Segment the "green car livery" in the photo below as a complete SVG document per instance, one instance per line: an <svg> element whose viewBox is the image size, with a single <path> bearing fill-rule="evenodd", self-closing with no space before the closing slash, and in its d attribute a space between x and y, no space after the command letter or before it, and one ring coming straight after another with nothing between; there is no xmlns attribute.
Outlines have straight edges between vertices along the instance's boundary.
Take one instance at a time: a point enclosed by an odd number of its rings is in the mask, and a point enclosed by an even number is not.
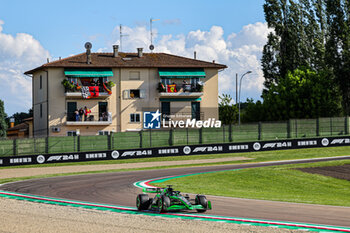
<svg viewBox="0 0 350 233"><path fill-rule="evenodd" d="M136 199L136 205L139 210L154 210L163 213L171 211L196 210L201 213L211 209L211 202L207 200L204 195L196 195L194 200L189 198L188 194L184 195L180 194L180 191L174 191L171 185L166 188L144 188L143 191L145 193L156 193L156 196L153 198L149 198L148 194L139 194Z"/></svg>

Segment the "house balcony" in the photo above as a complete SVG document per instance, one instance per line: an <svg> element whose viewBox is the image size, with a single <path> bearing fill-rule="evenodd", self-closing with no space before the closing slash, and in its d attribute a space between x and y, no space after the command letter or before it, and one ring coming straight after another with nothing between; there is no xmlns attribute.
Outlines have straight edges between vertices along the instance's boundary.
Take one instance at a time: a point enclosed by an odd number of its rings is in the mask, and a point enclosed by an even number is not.
<svg viewBox="0 0 350 233"><path fill-rule="evenodd" d="M158 88L160 98L164 97L168 97L191 98L199 97L203 95L203 88L201 85L197 84L198 85L184 84L180 85L176 84L166 85L162 85L160 84Z"/></svg>
<svg viewBox="0 0 350 233"><path fill-rule="evenodd" d="M115 85L112 81L108 81L108 79L106 78L70 78L62 80L62 84L65 89L65 95L66 97L75 98L81 98L85 99L96 98L104 99L110 96L112 93L111 89Z"/></svg>
<svg viewBox="0 0 350 233"><path fill-rule="evenodd" d="M110 96L110 94L104 90L93 93L88 93L88 95L84 97L83 92L80 90L66 90L65 95L67 97L80 99L84 98L85 99L95 98L100 99L104 99Z"/></svg>
<svg viewBox="0 0 350 233"><path fill-rule="evenodd" d="M66 114L67 119L66 124L66 125L79 126L104 126L111 125L112 123L112 117L111 113L107 112L102 112L104 113L98 112L90 112L85 115L85 112L84 114L80 114L75 112L70 112Z"/></svg>

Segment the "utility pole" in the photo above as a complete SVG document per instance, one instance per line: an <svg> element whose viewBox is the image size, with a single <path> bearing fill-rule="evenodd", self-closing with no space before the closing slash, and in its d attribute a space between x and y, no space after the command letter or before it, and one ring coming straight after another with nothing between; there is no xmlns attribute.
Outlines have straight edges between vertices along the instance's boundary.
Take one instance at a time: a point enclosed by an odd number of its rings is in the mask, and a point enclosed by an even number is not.
<svg viewBox="0 0 350 233"><path fill-rule="evenodd" d="M236 73L236 104L238 104L238 73Z"/></svg>
<svg viewBox="0 0 350 233"><path fill-rule="evenodd" d="M252 71L248 71L242 75L240 79L239 92L239 126L241 124L240 115L240 101L241 87L242 80L245 75L252 73Z"/></svg>

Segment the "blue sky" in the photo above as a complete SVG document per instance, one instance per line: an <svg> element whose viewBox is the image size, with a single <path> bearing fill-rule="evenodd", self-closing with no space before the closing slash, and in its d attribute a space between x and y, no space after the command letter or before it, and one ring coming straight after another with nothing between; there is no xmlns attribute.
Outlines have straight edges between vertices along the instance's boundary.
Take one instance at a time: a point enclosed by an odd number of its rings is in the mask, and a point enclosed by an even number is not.
<svg viewBox="0 0 350 233"><path fill-rule="evenodd" d="M25 93L20 97L15 87L0 94L0 99L5 100L5 110L9 114L19 111L27 111L31 106L31 87L27 87L30 79L22 75L23 72L45 63L47 56L51 60L83 52L85 42L90 41L93 45L92 51L112 52L112 44L119 44L119 24L122 24L124 33L130 36L123 38L123 51L136 52L136 46L149 47L149 21L151 17L160 20L153 23L156 51L167 52L190 57L196 49L199 59L221 62L229 66L228 70L220 73L220 93L228 93L235 97L233 90L235 73L243 74L248 69L253 70L251 81L247 80L247 85L242 85L241 101L248 97L258 99L261 93L262 78L258 63L268 30L265 23L262 5L264 0L226 1L163 1L82 1L78 0L62 1L10 1L0 0L0 83L2 90L6 89L5 84L12 85L22 81L27 84L22 87Z"/></svg>

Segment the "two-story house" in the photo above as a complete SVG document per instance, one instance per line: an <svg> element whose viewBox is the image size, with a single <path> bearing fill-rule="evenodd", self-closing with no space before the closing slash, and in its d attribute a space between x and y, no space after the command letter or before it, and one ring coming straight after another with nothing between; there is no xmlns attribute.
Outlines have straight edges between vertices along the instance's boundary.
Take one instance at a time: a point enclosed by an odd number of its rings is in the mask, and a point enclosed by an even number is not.
<svg viewBox="0 0 350 233"><path fill-rule="evenodd" d="M58 136L107 134L111 132L119 132L141 130L143 126L143 112L159 110L166 119L171 115L178 117L190 117L203 120L211 118L218 119L218 71L225 69L225 65L162 53L144 53L140 47L137 53L123 53L118 51L118 46L114 45L112 53L92 53L88 50L84 53L47 63L24 73L32 76L33 116L33 136Z"/></svg>

